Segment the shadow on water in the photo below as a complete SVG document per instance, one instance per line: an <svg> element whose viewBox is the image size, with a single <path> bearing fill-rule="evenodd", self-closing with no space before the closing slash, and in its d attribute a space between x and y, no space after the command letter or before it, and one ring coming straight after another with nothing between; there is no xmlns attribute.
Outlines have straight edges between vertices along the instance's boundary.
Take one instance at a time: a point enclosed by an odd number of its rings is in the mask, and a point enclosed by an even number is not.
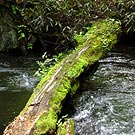
<svg viewBox="0 0 135 135"><path fill-rule="evenodd" d="M73 99L72 104L74 111L70 112L71 116L75 121L76 135L135 135L135 52L135 46L120 46L117 47L105 57L99 61L99 66L97 70L93 76L89 76L81 85L82 85L79 91L82 91L77 93Z"/></svg>
<svg viewBox="0 0 135 135"><path fill-rule="evenodd" d="M2 54L0 54L0 133L1 135L6 125L13 120L14 117L16 117L25 105L31 94L34 86L37 84L38 80L34 75L34 74L38 67L37 66L36 62L38 59L37 57L31 56L24 57L18 56L14 56Z"/></svg>

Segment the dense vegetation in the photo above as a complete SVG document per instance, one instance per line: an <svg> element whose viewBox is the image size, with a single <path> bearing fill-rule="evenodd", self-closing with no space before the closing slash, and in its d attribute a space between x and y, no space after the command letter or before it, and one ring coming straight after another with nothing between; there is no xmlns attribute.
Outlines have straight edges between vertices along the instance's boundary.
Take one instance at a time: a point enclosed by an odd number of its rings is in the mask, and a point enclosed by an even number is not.
<svg viewBox="0 0 135 135"><path fill-rule="evenodd" d="M109 1L103 0L66 0L16 0L16 2L11 0L5 1L3 0L0 5L1 7L3 6L8 7L10 13L14 19L16 26L16 30L18 34L18 40L24 43L27 48L31 48L35 44L36 49L41 47L53 54L62 51L67 50L70 48L74 48L76 45L73 38L73 34L76 30L79 34L80 31L85 32L87 31L87 27L91 26L92 23L100 19L108 18L113 18L121 21L122 27L123 32L130 33L135 31L135 0L107 0Z"/></svg>

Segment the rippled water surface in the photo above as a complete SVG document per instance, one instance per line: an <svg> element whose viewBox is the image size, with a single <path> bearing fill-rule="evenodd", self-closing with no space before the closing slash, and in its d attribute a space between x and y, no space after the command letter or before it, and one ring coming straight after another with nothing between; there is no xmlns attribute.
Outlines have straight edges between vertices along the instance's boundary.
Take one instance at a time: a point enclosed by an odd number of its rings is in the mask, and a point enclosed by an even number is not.
<svg viewBox="0 0 135 135"><path fill-rule="evenodd" d="M109 53L106 57L99 61L99 66L97 71L93 75L86 79L81 88L82 92L76 95L73 101L73 105L75 109L74 114L72 111L72 116L75 121L76 135L135 135L135 52L135 48L131 47L121 47ZM32 92L33 88L38 82L37 78L33 76L34 72L38 69L36 63L37 58L29 57L15 57L3 55L0 54L0 134L2 134L4 127L20 112L25 105Z"/></svg>
<svg viewBox="0 0 135 135"><path fill-rule="evenodd" d="M37 69L36 60L38 59L31 56L27 57L10 56L8 55L0 54L0 133L1 135L5 127L14 117L18 115L18 114L25 105L32 92L33 88L36 84L38 81L38 80L35 76L34 78L34 74Z"/></svg>
<svg viewBox="0 0 135 135"><path fill-rule="evenodd" d="M79 135L135 135L135 52L135 48L129 48L131 47L125 48L122 47L117 50L116 49L112 52L111 52L103 59L99 61L99 65L98 69L94 74L93 76L88 78L83 85L81 89L82 89L82 93L75 96L73 103L75 110L74 114L71 116L74 118L75 122L76 134Z"/></svg>

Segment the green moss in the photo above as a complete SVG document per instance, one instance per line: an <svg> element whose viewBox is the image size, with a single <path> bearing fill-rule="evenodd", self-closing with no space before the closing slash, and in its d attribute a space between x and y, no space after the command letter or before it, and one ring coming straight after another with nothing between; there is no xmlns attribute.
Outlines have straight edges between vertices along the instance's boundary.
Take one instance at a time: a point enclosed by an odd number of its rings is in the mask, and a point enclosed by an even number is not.
<svg viewBox="0 0 135 135"><path fill-rule="evenodd" d="M105 19L107 20L102 20L92 25L92 26L85 35L78 36L78 39L76 38L78 41L79 45L71 54L66 57L60 62L55 65L48 73L39 83L35 89L31 97L24 110L26 110L33 100L35 98L36 94L43 90L44 87L51 78L51 76L55 74L58 69L61 68L58 78L57 85L54 89L49 102L49 110L47 113L43 113L42 115L37 122L34 128L34 134L44 134L48 131L51 130L55 130L56 128L57 118L58 120L57 114L61 112L60 111L62 106L62 102L65 98L68 93L70 92L71 94L75 93L75 92L79 86L79 84L76 80L85 69L89 66L93 64L101 58L106 52L106 51L110 50L117 40L117 34L119 30L119 23L112 19Z"/></svg>
<svg viewBox="0 0 135 135"><path fill-rule="evenodd" d="M77 80L75 81L73 81L73 83L70 89L69 93L72 97L76 92L76 91L79 87L80 86L80 82Z"/></svg>
<svg viewBox="0 0 135 135"><path fill-rule="evenodd" d="M57 116L58 117L56 112L52 109L50 109L48 113L43 113L36 123L35 128L34 126L35 129L33 133L33 135L38 135L43 134L49 131L50 129L50 131L55 129L56 128L57 118L58 120Z"/></svg>

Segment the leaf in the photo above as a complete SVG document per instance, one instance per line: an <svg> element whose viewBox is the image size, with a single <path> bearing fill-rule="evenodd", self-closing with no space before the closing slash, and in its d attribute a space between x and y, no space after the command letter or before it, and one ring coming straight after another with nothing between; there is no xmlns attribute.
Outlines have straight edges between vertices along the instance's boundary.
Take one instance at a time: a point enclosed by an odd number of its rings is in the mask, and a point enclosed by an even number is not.
<svg viewBox="0 0 135 135"><path fill-rule="evenodd" d="M26 36L25 35L24 33L21 33L21 36L22 38Z"/></svg>

